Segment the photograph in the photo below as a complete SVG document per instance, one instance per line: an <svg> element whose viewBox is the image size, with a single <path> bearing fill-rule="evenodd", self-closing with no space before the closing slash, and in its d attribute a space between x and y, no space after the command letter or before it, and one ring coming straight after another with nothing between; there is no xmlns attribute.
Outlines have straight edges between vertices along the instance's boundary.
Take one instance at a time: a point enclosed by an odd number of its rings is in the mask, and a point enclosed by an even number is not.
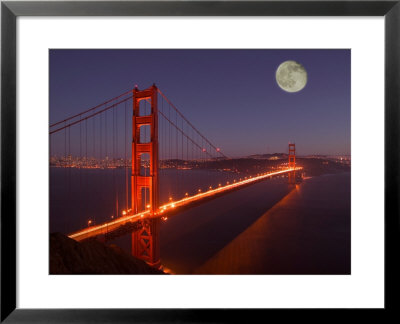
<svg viewBox="0 0 400 324"><path fill-rule="evenodd" d="M351 49L49 49L49 275L89 274L228 275L351 275Z"/></svg>

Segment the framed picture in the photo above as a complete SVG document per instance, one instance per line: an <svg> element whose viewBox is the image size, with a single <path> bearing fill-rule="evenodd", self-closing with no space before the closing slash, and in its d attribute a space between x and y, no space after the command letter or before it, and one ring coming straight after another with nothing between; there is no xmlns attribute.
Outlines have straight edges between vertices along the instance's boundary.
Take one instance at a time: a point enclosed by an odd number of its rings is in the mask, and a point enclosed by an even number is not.
<svg viewBox="0 0 400 324"><path fill-rule="evenodd" d="M396 1L129 1L125 2L3 1L1 6L2 62L1 150L2 154L1 243L1 321L12 322L219 322L244 321L247 317L263 316L272 309L376 309L377 318L396 310L393 295L397 287L399 233L398 176L399 155L399 27L400 4Z"/></svg>

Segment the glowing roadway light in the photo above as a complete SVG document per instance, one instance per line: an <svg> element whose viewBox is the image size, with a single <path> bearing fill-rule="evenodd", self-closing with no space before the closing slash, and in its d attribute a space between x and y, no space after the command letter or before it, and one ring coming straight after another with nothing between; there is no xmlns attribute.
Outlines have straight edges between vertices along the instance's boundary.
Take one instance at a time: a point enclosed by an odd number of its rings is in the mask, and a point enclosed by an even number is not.
<svg viewBox="0 0 400 324"><path fill-rule="evenodd" d="M79 241L86 238L103 234L107 231L109 231L111 226L119 225L120 224L124 224L127 222L131 222L150 214L150 210L136 214L123 216L112 221L98 225L92 226L86 229L81 230L68 235L70 238L75 239ZM88 220L88 224L92 224L92 220Z"/></svg>
<svg viewBox="0 0 400 324"><path fill-rule="evenodd" d="M290 169L285 169L285 170L268 173L268 174L255 177L238 182L214 189L201 193L201 191L199 188L199 193L193 196L183 198L183 199L174 202L175 206L178 207L183 206L191 202L197 201L197 200L205 198L234 188L239 187L246 184L252 183L265 178L280 174L285 173L290 171ZM299 170L303 168L295 168ZM165 206L161 206L162 209Z"/></svg>
<svg viewBox="0 0 400 324"><path fill-rule="evenodd" d="M150 208L150 204L149 204L145 206L147 207L145 208Z"/></svg>
<svg viewBox="0 0 400 324"><path fill-rule="evenodd" d="M141 218L151 216L152 214L149 209L145 211L137 214L129 214L118 218L112 221L98 225L91 226L87 228L68 235L69 237L78 241L91 237L103 234L129 222L133 222ZM240 186L252 183L270 177L283 174L292 171L292 169L287 168L282 170L268 173L267 174L247 179L231 184L204 192L203 194L199 188L199 193L193 196L186 197L173 203L175 207L179 207L187 205L191 203L235 188L239 188ZM159 210L164 211L172 204L161 205ZM293 170L298 170L304 169L301 167L297 167ZM89 220L88 225L92 223L92 220Z"/></svg>
<svg viewBox="0 0 400 324"><path fill-rule="evenodd" d="M126 215L126 211L124 209L122 212L122 215Z"/></svg>

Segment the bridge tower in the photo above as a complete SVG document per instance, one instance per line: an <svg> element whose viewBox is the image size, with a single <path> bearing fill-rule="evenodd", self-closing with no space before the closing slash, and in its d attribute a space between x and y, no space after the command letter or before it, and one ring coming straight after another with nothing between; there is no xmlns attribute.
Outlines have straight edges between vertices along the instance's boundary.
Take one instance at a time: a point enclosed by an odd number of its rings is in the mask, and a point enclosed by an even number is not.
<svg viewBox="0 0 400 324"><path fill-rule="evenodd" d="M295 144L289 143L289 147L288 164L289 168L294 170L291 172L289 172L288 177L289 184L295 184L296 182L295 162Z"/></svg>
<svg viewBox="0 0 400 324"><path fill-rule="evenodd" d="M155 85L145 90L140 90L136 87L133 91L132 143L132 164L131 187L131 207L134 214L139 213L145 210L150 210L151 215L159 209L159 199L158 195L159 191L158 172L158 115L157 98L158 94L157 87ZM143 219L143 227L139 230L132 233L132 255L145 261L152 266L157 267L160 265L159 247L159 218L150 218ZM144 154L149 155L149 175L143 174L141 167ZM143 116L140 106L141 101L146 101L150 103L151 109L150 114ZM141 134L144 130L146 126L150 126L150 140L147 142L141 142ZM143 196L149 197L148 201L143 200Z"/></svg>

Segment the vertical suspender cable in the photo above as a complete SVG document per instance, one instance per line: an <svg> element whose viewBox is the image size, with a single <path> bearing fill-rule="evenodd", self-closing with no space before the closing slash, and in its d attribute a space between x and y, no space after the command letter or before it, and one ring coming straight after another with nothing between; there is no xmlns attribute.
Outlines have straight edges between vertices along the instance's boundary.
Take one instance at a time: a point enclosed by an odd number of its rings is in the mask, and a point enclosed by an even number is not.
<svg viewBox="0 0 400 324"><path fill-rule="evenodd" d="M116 194L116 190L115 167L115 110L113 107L112 112L112 176L113 180L114 194ZM114 213L116 217L118 216L116 213L116 207L117 203L115 200L115 208L112 213L114 216Z"/></svg>
<svg viewBox="0 0 400 324"><path fill-rule="evenodd" d="M100 145L99 150L100 158L100 162L101 166L103 166L102 161L103 160L102 153L102 131L103 125L102 127L103 122L102 119L102 115L101 113L99 117L100 119L99 131Z"/></svg>
<svg viewBox="0 0 400 324"><path fill-rule="evenodd" d="M108 168L108 160L107 143L108 139L107 136L107 130L108 126L107 121L107 111L105 111L105 152L106 168Z"/></svg>
<svg viewBox="0 0 400 324"><path fill-rule="evenodd" d="M92 131L93 135L92 134L93 148L93 157L94 161L96 160L95 149L95 118L93 118L93 123L92 127L93 127Z"/></svg>
<svg viewBox="0 0 400 324"><path fill-rule="evenodd" d="M124 115L124 123L125 127L124 132L124 160L125 178L125 210L128 210L128 178L127 159L127 114L127 104L125 101L124 106L125 104Z"/></svg>
<svg viewBox="0 0 400 324"><path fill-rule="evenodd" d="M88 197L90 193L89 194L88 185L88 179L89 175L88 168L87 149L87 119L85 119L85 166L86 164L85 177L84 181L85 183L85 187L86 197ZM86 206L86 211L85 215L89 216L89 210L88 201L86 200L85 208Z"/></svg>

